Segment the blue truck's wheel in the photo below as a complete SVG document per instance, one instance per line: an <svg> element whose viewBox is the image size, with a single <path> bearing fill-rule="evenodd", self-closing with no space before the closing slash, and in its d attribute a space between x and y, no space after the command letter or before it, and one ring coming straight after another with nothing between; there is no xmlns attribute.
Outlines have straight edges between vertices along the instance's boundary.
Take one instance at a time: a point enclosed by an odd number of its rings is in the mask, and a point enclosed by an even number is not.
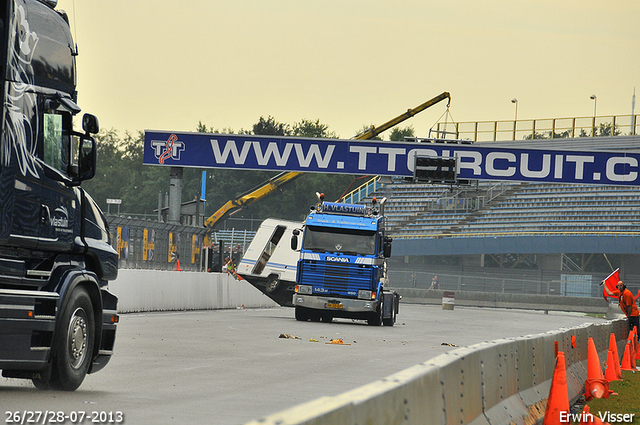
<svg viewBox="0 0 640 425"><path fill-rule="evenodd" d="M391 317L389 318L383 318L383 325L386 326L394 326L394 325L396 318L396 307L395 298L394 296L394 301L390 303L391 313Z"/></svg>
<svg viewBox="0 0 640 425"><path fill-rule="evenodd" d="M380 304L376 310L376 311L372 312L371 315L367 321L368 325L373 326L380 326L382 323L382 303L380 303Z"/></svg>
<svg viewBox="0 0 640 425"><path fill-rule="evenodd" d="M77 389L83 381L92 360L95 335L95 320L92 302L86 290L81 287L77 287L73 291L64 310L57 328L52 355L52 370L50 384L51 388L69 391Z"/></svg>
<svg viewBox="0 0 640 425"><path fill-rule="evenodd" d="M320 314L320 320L325 323L332 323L333 319L333 316L329 313L325 313L327 312Z"/></svg>
<svg viewBox="0 0 640 425"><path fill-rule="evenodd" d="M296 306L295 309L295 317L297 321L308 321L310 317L309 318L309 314L308 310L303 307Z"/></svg>

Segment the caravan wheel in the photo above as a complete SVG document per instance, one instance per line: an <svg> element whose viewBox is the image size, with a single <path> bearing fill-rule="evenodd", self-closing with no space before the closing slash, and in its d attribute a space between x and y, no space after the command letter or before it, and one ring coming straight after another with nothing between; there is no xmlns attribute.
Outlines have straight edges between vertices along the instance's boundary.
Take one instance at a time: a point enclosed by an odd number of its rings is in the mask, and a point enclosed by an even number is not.
<svg viewBox="0 0 640 425"><path fill-rule="evenodd" d="M270 294L276 293L280 288L280 282L279 277L275 275L272 275L268 277L266 284L266 292Z"/></svg>

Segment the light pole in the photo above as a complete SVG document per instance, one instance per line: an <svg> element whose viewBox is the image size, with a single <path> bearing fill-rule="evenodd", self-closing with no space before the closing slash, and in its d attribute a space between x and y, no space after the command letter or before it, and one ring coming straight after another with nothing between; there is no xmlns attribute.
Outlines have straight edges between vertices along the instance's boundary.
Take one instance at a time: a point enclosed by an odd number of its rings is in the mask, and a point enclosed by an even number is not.
<svg viewBox="0 0 640 425"><path fill-rule="evenodd" d="M516 138L516 128L517 124L518 106L518 100L515 98L513 98L510 102L515 104L515 114L514 118L513 135L513 140L517 139Z"/></svg>
<svg viewBox="0 0 640 425"><path fill-rule="evenodd" d="M594 118L595 120L597 109L597 97L594 93L594 95L591 95L590 98L592 100L594 100Z"/></svg>
<svg viewBox="0 0 640 425"><path fill-rule="evenodd" d="M590 99L594 101L594 110L592 128L592 137L595 137L596 135L596 122L597 102L597 96L594 94L590 96Z"/></svg>

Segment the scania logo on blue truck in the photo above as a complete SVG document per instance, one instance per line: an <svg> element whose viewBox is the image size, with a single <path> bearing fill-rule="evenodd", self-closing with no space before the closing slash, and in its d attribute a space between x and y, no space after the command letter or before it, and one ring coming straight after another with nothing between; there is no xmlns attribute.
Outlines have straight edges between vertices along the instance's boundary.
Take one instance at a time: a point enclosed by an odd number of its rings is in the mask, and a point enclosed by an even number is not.
<svg viewBox="0 0 640 425"><path fill-rule="evenodd" d="M327 258L326 256L326 261L333 262L349 263L350 262L349 258L345 257L332 257L328 256Z"/></svg>

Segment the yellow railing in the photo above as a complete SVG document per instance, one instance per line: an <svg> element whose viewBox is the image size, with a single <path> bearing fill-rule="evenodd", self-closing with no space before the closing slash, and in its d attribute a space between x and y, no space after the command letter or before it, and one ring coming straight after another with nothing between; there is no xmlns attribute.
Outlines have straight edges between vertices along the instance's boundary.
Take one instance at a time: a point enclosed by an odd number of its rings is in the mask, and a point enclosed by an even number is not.
<svg viewBox="0 0 640 425"><path fill-rule="evenodd" d="M345 203L354 204L359 202L363 199L372 194L377 190L384 186L384 184L380 182L380 176L375 176L357 188L346 194L340 201Z"/></svg>
<svg viewBox="0 0 640 425"><path fill-rule="evenodd" d="M453 123L438 123L435 130L437 134L455 135L457 139L479 141L503 141L512 140L566 138L583 137L626 136L640 134L640 124L639 115L615 115L608 116L522 120L484 121Z"/></svg>

